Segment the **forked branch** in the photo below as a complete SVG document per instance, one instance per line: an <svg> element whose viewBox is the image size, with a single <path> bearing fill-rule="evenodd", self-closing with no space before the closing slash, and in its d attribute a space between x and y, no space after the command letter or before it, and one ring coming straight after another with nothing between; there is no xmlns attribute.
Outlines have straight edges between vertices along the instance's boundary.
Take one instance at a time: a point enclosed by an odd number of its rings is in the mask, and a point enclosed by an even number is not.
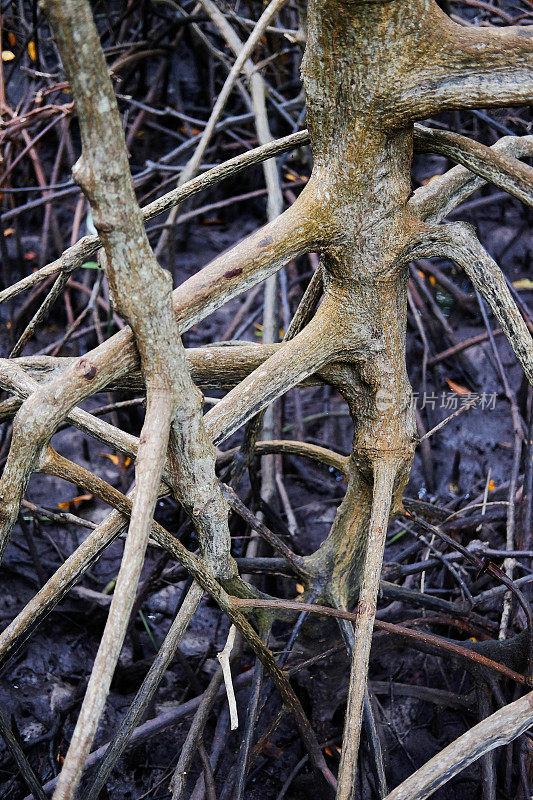
<svg viewBox="0 0 533 800"><path fill-rule="evenodd" d="M480 243L472 227L464 223L453 223L446 225L432 228L422 235L422 240L409 253L409 258L428 257L441 257L448 258L464 270L476 288L487 301L499 322L529 381L533 386L533 340L525 323L516 306L501 270Z"/></svg>
<svg viewBox="0 0 533 800"><path fill-rule="evenodd" d="M440 223L444 218L448 214L475 191L486 183L485 178L473 175L471 171L462 166L456 166L442 175L434 178L427 184L417 189L409 201L409 205L413 211L429 224ZM533 154L533 135L519 137L509 136L503 137L489 148L491 152L516 158L523 158Z"/></svg>
<svg viewBox="0 0 533 800"><path fill-rule="evenodd" d="M533 205L533 168L517 159L499 152L452 131L438 131L419 125L415 125L415 143L419 151L439 153L464 166L487 181L506 191L529 206Z"/></svg>

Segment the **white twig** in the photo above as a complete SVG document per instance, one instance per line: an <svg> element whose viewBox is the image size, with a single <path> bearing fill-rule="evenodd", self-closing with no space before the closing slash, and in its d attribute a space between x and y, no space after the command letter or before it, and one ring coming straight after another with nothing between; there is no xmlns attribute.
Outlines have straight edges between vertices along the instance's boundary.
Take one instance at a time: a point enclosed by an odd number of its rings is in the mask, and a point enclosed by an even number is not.
<svg viewBox="0 0 533 800"><path fill-rule="evenodd" d="M230 657L234 644L236 633L236 629L235 625L231 625L225 646L217 655L219 661L222 669L227 695L230 714L230 725L232 731L238 729L238 714L231 672Z"/></svg>

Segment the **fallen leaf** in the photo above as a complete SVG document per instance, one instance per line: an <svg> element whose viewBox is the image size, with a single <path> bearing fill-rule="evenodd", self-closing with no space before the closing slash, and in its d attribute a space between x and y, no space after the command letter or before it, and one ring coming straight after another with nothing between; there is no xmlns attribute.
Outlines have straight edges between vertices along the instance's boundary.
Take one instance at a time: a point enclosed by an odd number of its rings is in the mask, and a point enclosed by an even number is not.
<svg viewBox="0 0 533 800"><path fill-rule="evenodd" d="M9 43L11 46L15 46L16 42L16 37L14 33L13 32L9 32L8 35L8 39Z"/></svg>
<svg viewBox="0 0 533 800"><path fill-rule="evenodd" d="M34 61L36 60L36 47L34 42L30 41L28 44L28 53L29 55L31 60Z"/></svg>
<svg viewBox="0 0 533 800"><path fill-rule="evenodd" d="M4 231L4 237L6 237L13 234L15 230L14 228L6 228Z"/></svg>
<svg viewBox="0 0 533 800"><path fill-rule="evenodd" d="M93 499L93 494L85 494L73 498L70 500L58 503L57 505L60 509L68 511L72 510L76 508L83 502L87 502Z"/></svg>
<svg viewBox="0 0 533 800"><path fill-rule="evenodd" d="M488 491L494 491L496 487L494 480L491 479L489 482L488 487Z"/></svg>
<svg viewBox="0 0 533 800"><path fill-rule="evenodd" d="M11 51L5 50L6 51L2 51L2 61L4 62L8 62L14 59L15 58L15 54Z"/></svg>
<svg viewBox="0 0 533 800"><path fill-rule="evenodd" d="M118 455L114 454L104 453L106 452L100 452L99 455L100 455L107 458L117 467L119 463L119 459Z"/></svg>
<svg viewBox="0 0 533 800"><path fill-rule="evenodd" d="M452 391L461 396L465 395L470 394L470 390L454 382L449 379L445 379L447 384Z"/></svg>
<svg viewBox="0 0 533 800"><path fill-rule="evenodd" d="M437 178L441 177L440 173L422 181L422 185L426 185Z"/></svg>
<svg viewBox="0 0 533 800"><path fill-rule="evenodd" d="M283 754L283 750L272 743L273 742L268 741L262 746L261 752L267 757L275 760L279 760Z"/></svg>
<svg viewBox="0 0 533 800"><path fill-rule="evenodd" d="M304 592L304 587L302 584L298 583L296 585L296 589L299 594L303 594Z"/></svg>
<svg viewBox="0 0 533 800"><path fill-rule="evenodd" d="M108 458L115 466L119 466L119 456L115 454L111 454L103 452L98 453L103 457ZM126 457L124 461L124 466L127 467L131 464L131 457Z"/></svg>

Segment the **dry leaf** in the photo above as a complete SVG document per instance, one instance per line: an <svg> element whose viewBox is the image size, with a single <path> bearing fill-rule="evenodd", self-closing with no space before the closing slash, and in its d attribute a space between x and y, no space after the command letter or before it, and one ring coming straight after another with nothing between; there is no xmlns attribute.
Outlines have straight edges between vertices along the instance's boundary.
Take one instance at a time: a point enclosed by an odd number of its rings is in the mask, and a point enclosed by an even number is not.
<svg viewBox="0 0 533 800"><path fill-rule="evenodd" d="M30 41L28 44L28 53L29 55L31 60L34 61L36 60L36 47L34 42Z"/></svg>
<svg viewBox="0 0 533 800"><path fill-rule="evenodd" d="M70 511L77 508L81 503L89 501L93 499L93 494L84 494L71 499L67 501L61 502L57 504L58 508L63 510Z"/></svg>
<svg viewBox="0 0 533 800"><path fill-rule="evenodd" d="M119 457L115 454L111 454L103 452L100 453L100 455L107 458L116 466L118 466L119 462Z"/></svg>
<svg viewBox="0 0 533 800"><path fill-rule="evenodd" d="M513 282L512 284L515 289L522 290L533 290L533 280L528 278L524 278Z"/></svg>
<svg viewBox="0 0 533 800"><path fill-rule="evenodd" d="M111 454L103 452L98 453L103 457L108 458L115 466L119 466L119 456L115 454ZM131 464L131 457L126 457L124 461L124 466L127 467Z"/></svg>
<svg viewBox="0 0 533 800"><path fill-rule="evenodd" d="M12 60L15 58L15 54L11 51L5 50L6 51L2 51L2 60L3 62L7 62Z"/></svg>
<svg viewBox="0 0 533 800"><path fill-rule="evenodd" d="M437 178L441 177L440 173L422 181L422 185L426 185Z"/></svg>
<svg viewBox="0 0 533 800"><path fill-rule="evenodd" d="M447 384L452 391L461 396L465 395L470 394L470 390L454 382L449 379L445 379Z"/></svg>

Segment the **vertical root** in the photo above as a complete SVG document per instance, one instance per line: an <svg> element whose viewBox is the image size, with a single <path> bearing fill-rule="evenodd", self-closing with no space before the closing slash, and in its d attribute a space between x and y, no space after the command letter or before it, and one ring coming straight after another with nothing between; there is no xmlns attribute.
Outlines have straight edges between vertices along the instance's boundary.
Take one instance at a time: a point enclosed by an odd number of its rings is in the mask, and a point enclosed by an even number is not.
<svg viewBox="0 0 533 800"><path fill-rule="evenodd" d="M106 751L97 773L85 796L85 800L96 800L116 762L122 754L132 734L150 703L168 666L175 654L178 646L203 595L203 590L197 583L193 583L186 596L183 603L174 620L157 655L124 718L112 742Z"/></svg>
<svg viewBox="0 0 533 800"><path fill-rule="evenodd" d="M394 461L380 460L374 463L374 480L371 516L369 530L368 542L362 569L362 579L357 610L357 621L353 635L352 658L349 691L341 757L338 779L337 800L350 800L354 797L356 769L367 677L367 672L383 554L396 474L398 467Z"/></svg>
<svg viewBox="0 0 533 800"><path fill-rule="evenodd" d="M138 490L133 501L131 519L122 560L108 617L82 706L54 795L55 800L73 800L105 703L127 628L143 563L151 527L153 512L159 491L161 472L167 447L173 402L169 391L148 396L147 414L141 437L136 468Z"/></svg>

